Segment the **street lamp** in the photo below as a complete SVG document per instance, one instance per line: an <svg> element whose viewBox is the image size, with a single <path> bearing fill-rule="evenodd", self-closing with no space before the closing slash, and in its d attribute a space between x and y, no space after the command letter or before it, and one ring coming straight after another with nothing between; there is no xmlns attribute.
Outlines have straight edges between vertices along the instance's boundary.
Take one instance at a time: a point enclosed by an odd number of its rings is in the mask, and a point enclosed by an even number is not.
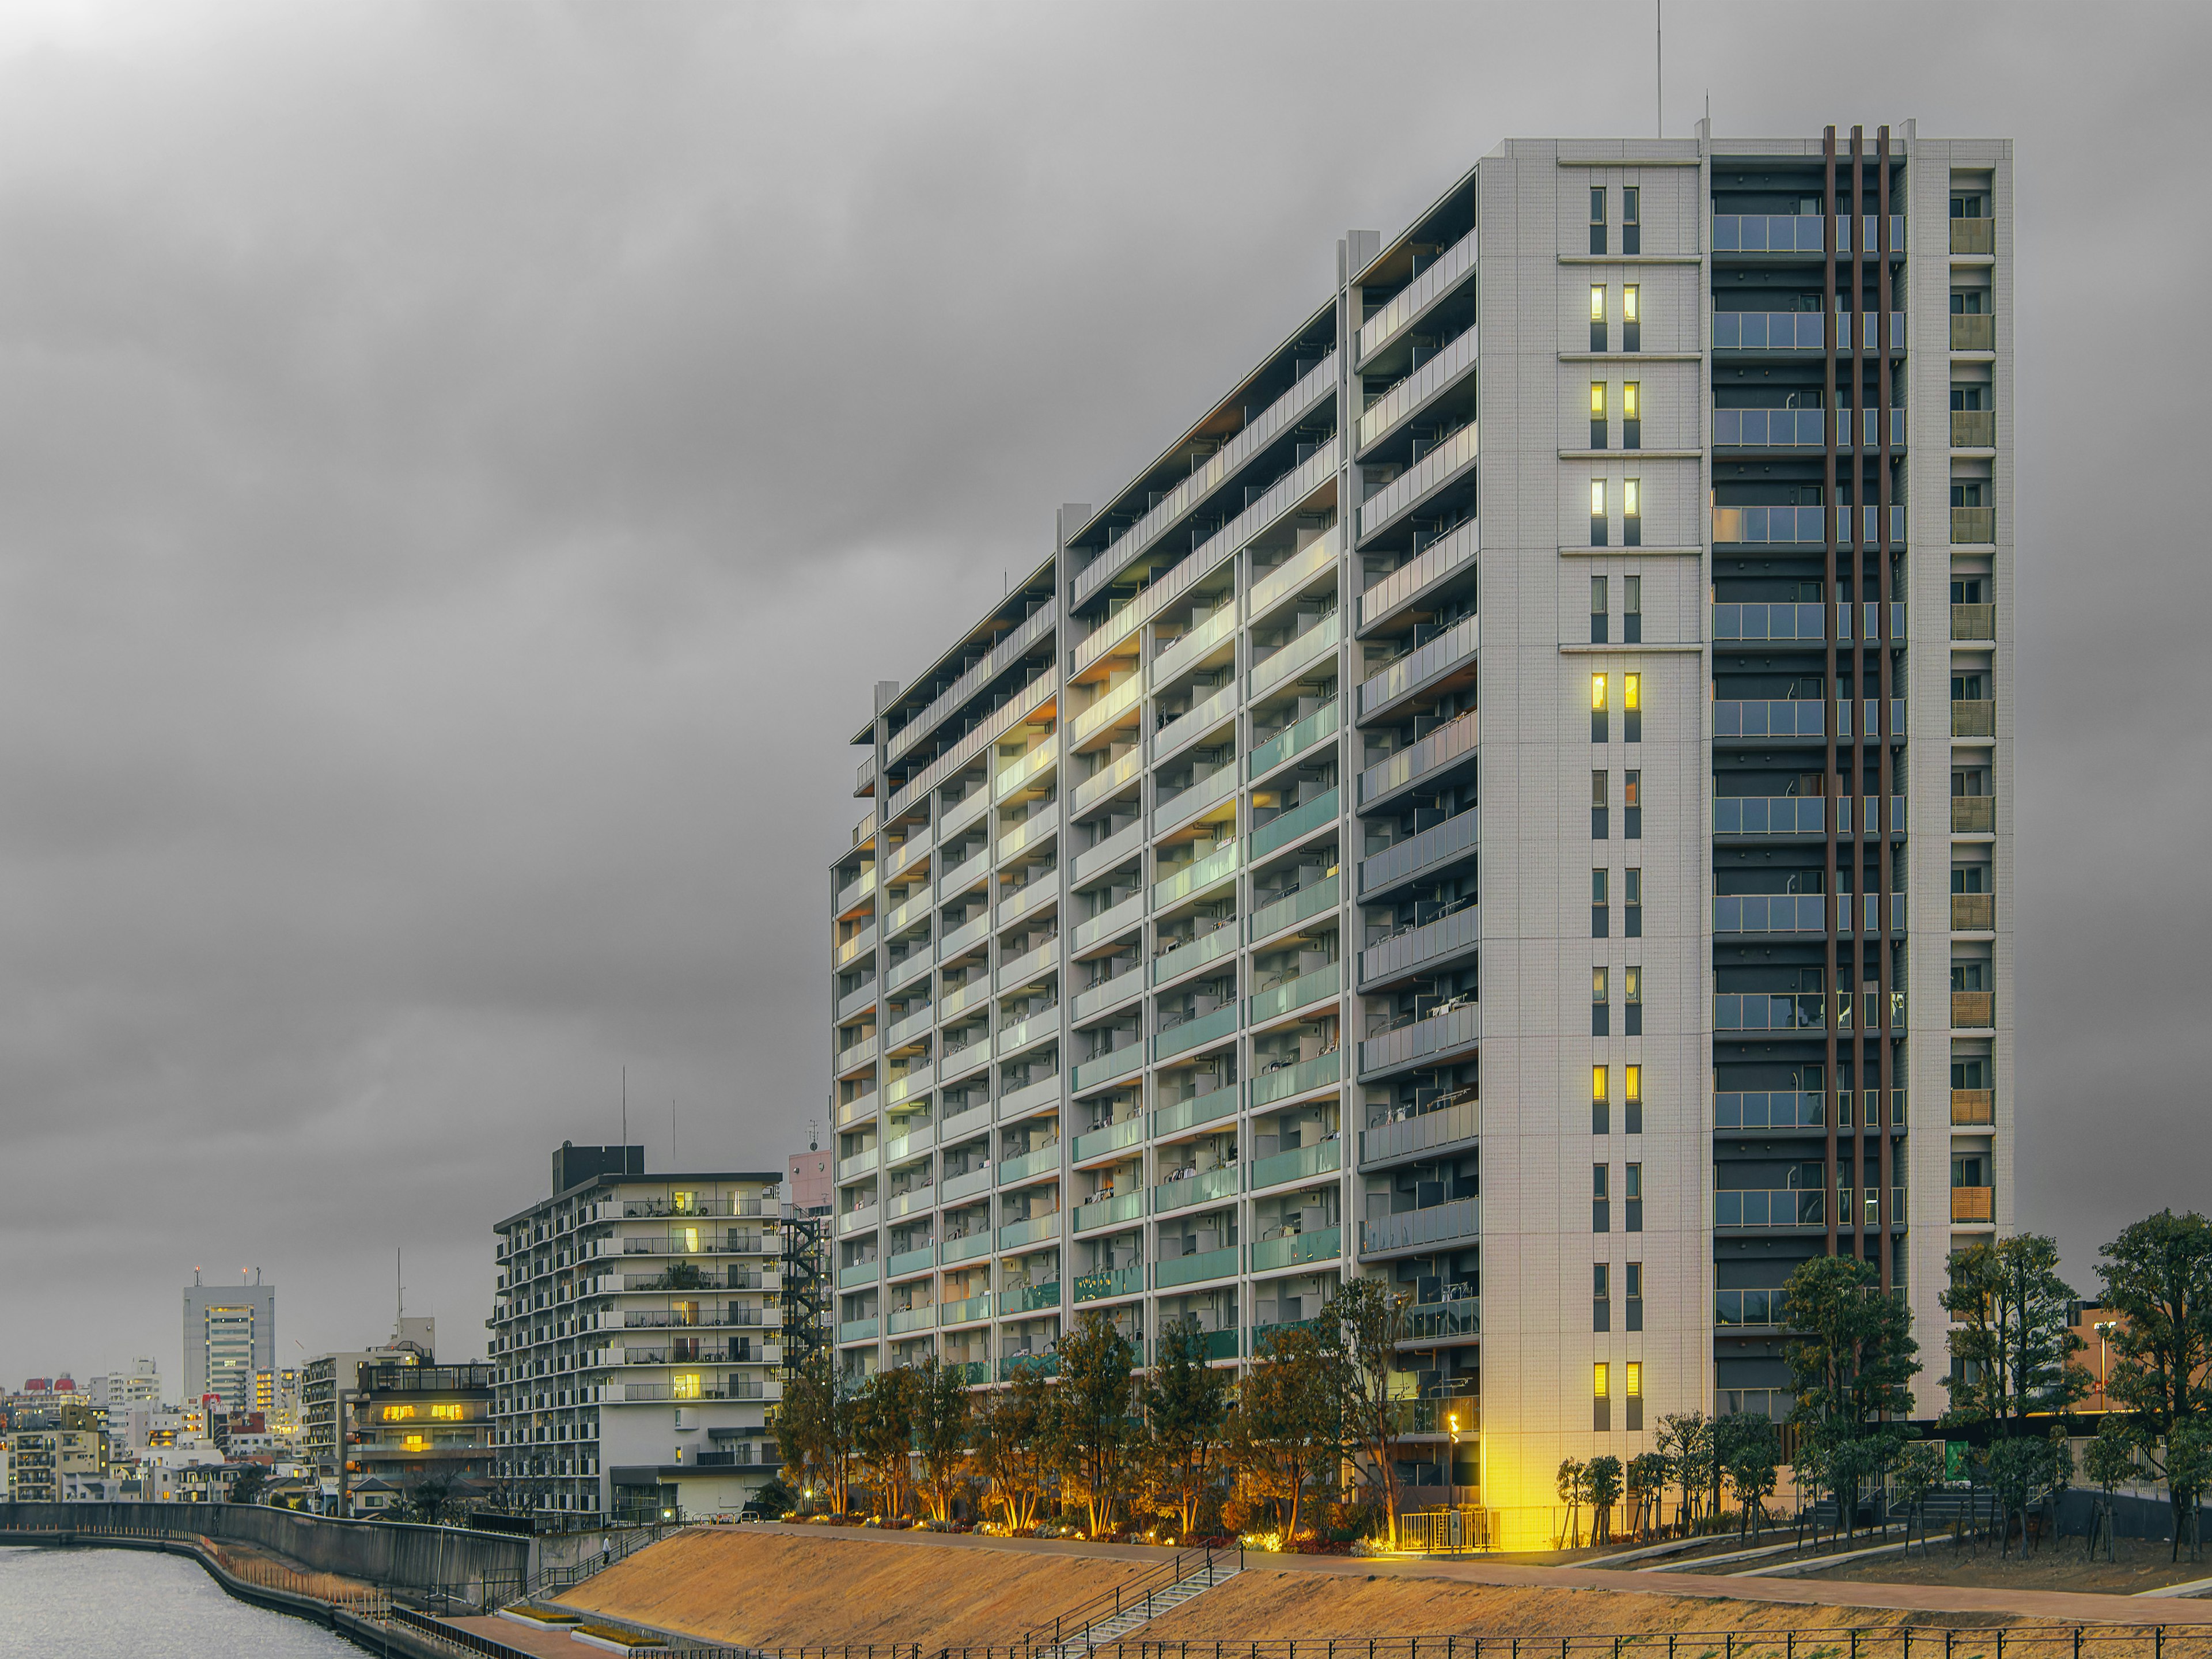
<svg viewBox="0 0 2212 1659"><path fill-rule="evenodd" d="M1450 1443L1450 1474L1447 1485L1449 1516L1449 1547L1456 1553L1462 1542L1458 1503L1456 1495L1457 1450L1459 1434L1459 1418L1455 1411L1448 1414L1447 1421Z"/></svg>
<svg viewBox="0 0 2212 1659"><path fill-rule="evenodd" d="M2106 1394L2106 1376L2110 1333L2115 1328L2116 1322L2097 1322L2094 1327L2100 1337L2100 1352L2098 1389L2100 1408L2109 1411L2110 1407Z"/></svg>

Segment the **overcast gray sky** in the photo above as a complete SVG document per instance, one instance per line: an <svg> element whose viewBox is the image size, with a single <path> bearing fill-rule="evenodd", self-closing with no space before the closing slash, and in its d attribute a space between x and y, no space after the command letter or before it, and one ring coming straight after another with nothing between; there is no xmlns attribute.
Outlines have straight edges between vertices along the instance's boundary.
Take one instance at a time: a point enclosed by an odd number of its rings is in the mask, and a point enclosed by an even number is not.
<svg viewBox="0 0 2212 1659"><path fill-rule="evenodd" d="M903 678L1048 542L1056 503L1102 498L1325 294L1345 228L1393 229L1504 137L1652 131L1650 5L1128 5L54 4L0 11L0 1105L5 1150L0 1379L179 1356L178 1285L258 1265L275 1282L287 1358L388 1331L394 1246L407 1247L410 1311L436 1314L447 1353L483 1352L492 1221L541 1195L558 1141L612 1139L625 1064L634 1134L665 1167L675 1102L685 1164L776 1166L825 1094L823 866L858 814L844 744L879 675ZM2118 1224L2159 1204L2203 1204L2212 1157L2191 1052L2211 898L2207 715L2186 665L2212 612L2202 495L2208 246L2201 118L2212 8L1720 5L1668 4L1667 130L1683 134L1709 92L1719 131L1810 136L1828 118L2019 140L2021 1215L2059 1234L2078 1279Z"/></svg>

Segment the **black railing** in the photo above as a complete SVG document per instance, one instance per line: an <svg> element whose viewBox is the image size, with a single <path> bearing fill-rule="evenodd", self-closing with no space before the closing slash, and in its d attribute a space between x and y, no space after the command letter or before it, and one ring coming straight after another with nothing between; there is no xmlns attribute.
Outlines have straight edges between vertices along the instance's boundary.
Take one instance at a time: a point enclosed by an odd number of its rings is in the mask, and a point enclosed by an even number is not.
<svg viewBox="0 0 2212 1659"><path fill-rule="evenodd" d="M1036 1627L1024 1638L1024 1646L1031 1648L1085 1642L1090 1631L1134 1607L1149 1605L1159 1593L1201 1571L1211 1571L1217 1551L1208 1546L1201 1550L1180 1551L1168 1562L1128 1583L1116 1586L1054 1617L1048 1642L1044 1639L1044 1626ZM1241 1545L1237 1552L1240 1568L1243 1559Z"/></svg>

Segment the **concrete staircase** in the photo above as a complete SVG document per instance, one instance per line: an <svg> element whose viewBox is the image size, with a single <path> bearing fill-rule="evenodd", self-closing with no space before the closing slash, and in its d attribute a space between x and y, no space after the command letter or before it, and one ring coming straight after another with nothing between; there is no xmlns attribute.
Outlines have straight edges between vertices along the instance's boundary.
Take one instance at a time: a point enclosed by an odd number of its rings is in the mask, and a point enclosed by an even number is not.
<svg viewBox="0 0 2212 1659"><path fill-rule="evenodd" d="M1237 1553L1224 1553L1202 1569L1173 1583L1150 1593L1124 1608L1085 1626L1080 1632L1053 1647L1036 1650L1054 1659L1080 1659L1090 1649L1119 1643L1131 1632L1237 1575L1241 1570Z"/></svg>

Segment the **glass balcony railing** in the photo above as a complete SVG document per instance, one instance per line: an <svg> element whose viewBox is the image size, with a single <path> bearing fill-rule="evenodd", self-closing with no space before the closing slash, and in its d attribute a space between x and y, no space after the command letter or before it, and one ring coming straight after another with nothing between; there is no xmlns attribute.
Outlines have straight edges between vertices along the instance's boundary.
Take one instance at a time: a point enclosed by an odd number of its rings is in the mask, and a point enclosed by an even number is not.
<svg viewBox="0 0 2212 1659"><path fill-rule="evenodd" d="M1481 1128L1481 1107L1479 1098L1462 1100L1439 1109L1392 1117L1361 1131L1359 1158L1364 1165L1401 1159L1479 1138Z"/></svg>
<svg viewBox="0 0 2212 1659"><path fill-rule="evenodd" d="M1152 1134L1156 1138L1176 1133L1200 1124L1237 1114L1241 1101L1240 1085L1231 1085L1161 1107L1152 1114Z"/></svg>
<svg viewBox="0 0 2212 1659"><path fill-rule="evenodd" d="M1238 783L1238 768L1234 759L1225 761L1205 774L1195 775L1187 786L1171 795L1162 793L1153 818L1155 833L1161 833L1233 795Z"/></svg>
<svg viewBox="0 0 2212 1659"><path fill-rule="evenodd" d="M1358 705L1362 719L1389 703L1459 665L1475 654L1480 643L1480 617L1471 615L1415 649L1403 654L1366 678L1359 687Z"/></svg>
<svg viewBox="0 0 2212 1659"><path fill-rule="evenodd" d="M926 1244L916 1249L893 1254L886 1263L888 1276L897 1278L927 1270L934 1266L934 1246Z"/></svg>
<svg viewBox="0 0 2212 1659"><path fill-rule="evenodd" d="M1437 298L1449 292L1475 265L1477 235L1472 229L1363 323L1358 334L1358 354L1363 362L1391 340Z"/></svg>
<svg viewBox="0 0 2212 1659"><path fill-rule="evenodd" d="M1950 509L1950 541L1955 544L1988 544L1995 542L1996 509L1992 507L1954 507Z"/></svg>
<svg viewBox="0 0 2212 1659"><path fill-rule="evenodd" d="M1395 428L1435 394L1474 365L1477 358L1478 331L1471 325L1367 405L1357 422L1357 446L1364 450Z"/></svg>
<svg viewBox="0 0 2212 1659"><path fill-rule="evenodd" d="M870 1260L841 1267L837 1274L837 1286L842 1291L860 1285L875 1284L879 1277L879 1264L874 1258Z"/></svg>
<svg viewBox="0 0 2212 1659"><path fill-rule="evenodd" d="M993 1240L989 1229L981 1229L964 1236L947 1237L940 1249L940 1261L945 1266L988 1255L991 1250Z"/></svg>
<svg viewBox="0 0 2212 1659"><path fill-rule="evenodd" d="M1827 246L1827 216L1814 214L1784 216L1715 214L1712 218L1712 252L1824 254ZM1880 241L1878 216L1859 216L1856 228L1858 246L1863 252L1876 252ZM1853 245L1854 228L1852 216L1838 215L1834 221L1835 247L1838 255L1849 254ZM1905 249L1905 220L1903 215L1892 215L1888 228L1888 246L1892 254Z"/></svg>
<svg viewBox="0 0 2212 1659"><path fill-rule="evenodd" d="M1479 812L1472 807L1404 841L1364 858L1360 864L1360 890L1363 896L1455 857L1476 846L1479 840Z"/></svg>
<svg viewBox="0 0 2212 1659"><path fill-rule="evenodd" d="M1825 1030L1826 995L1816 992L1796 994L1717 994L1715 999L1715 1028L1723 1030Z"/></svg>
<svg viewBox="0 0 2212 1659"><path fill-rule="evenodd" d="M1063 1096L1059 1077L1048 1073L1037 1082L1006 1088L998 1105L998 1115L1001 1121L1012 1121L1046 1105L1057 1103Z"/></svg>
<svg viewBox="0 0 2212 1659"><path fill-rule="evenodd" d="M939 1304L939 1323L940 1327L971 1322L990 1317L992 1311L992 1297L988 1292L978 1296L951 1301Z"/></svg>
<svg viewBox="0 0 2212 1659"><path fill-rule="evenodd" d="M1714 735L1717 738L1757 738L1775 737L1822 738L1826 734L1825 702L1820 699L1803 699L1714 702Z"/></svg>
<svg viewBox="0 0 2212 1659"><path fill-rule="evenodd" d="M895 1309L890 1313L887 1322L887 1334L895 1335L937 1328L937 1310L934 1304L922 1304L905 1309Z"/></svg>
<svg viewBox="0 0 2212 1659"><path fill-rule="evenodd" d="M1240 846L1233 841L1198 859L1154 884L1152 890L1152 908L1157 908L1170 905L1218 880L1234 873L1240 865Z"/></svg>
<svg viewBox="0 0 2212 1659"><path fill-rule="evenodd" d="M1716 409L1713 416L1713 442L1718 447L1769 447L1824 450L1826 443L1827 411L1820 408ZM1867 449L1879 448L1882 436L1881 410L1869 408L1856 411L1860 447ZM1893 407L1888 410L1888 442L1893 447L1904 446L1906 437L1906 411ZM1853 410L1838 410L1838 447L1848 448L1850 443Z"/></svg>
<svg viewBox="0 0 2212 1659"><path fill-rule="evenodd" d="M1152 1057L1156 1062L1232 1035L1240 1028L1240 1009L1234 1001L1224 1006L1160 1031L1152 1040Z"/></svg>
<svg viewBox="0 0 2212 1659"><path fill-rule="evenodd" d="M1479 906L1468 901L1462 908L1419 927L1409 927L1366 947L1360 954L1361 983L1370 985L1382 979L1471 948L1480 942L1480 913Z"/></svg>
<svg viewBox="0 0 2212 1659"><path fill-rule="evenodd" d="M1716 1293L1714 1324L1717 1327L1751 1326L1783 1326L1787 1321L1785 1292L1780 1289L1717 1290Z"/></svg>
<svg viewBox="0 0 2212 1659"><path fill-rule="evenodd" d="M1478 423L1471 420L1441 441L1407 470L1377 489L1358 508L1361 536L1368 535L1397 518L1478 459L1479 452Z"/></svg>
<svg viewBox="0 0 2212 1659"><path fill-rule="evenodd" d="M1154 1288L1164 1289L1218 1278L1233 1277L1238 1271L1239 1249L1233 1246L1158 1261L1154 1267ZM1233 1342L1235 1333L1229 1333Z"/></svg>
<svg viewBox="0 0 2212 1659"><path fill-rule="evenodd" d="M1309 882L1305 886L1255 909L1249 922L1249 937L1254 942L1337 906L1340 901L1340 879L1333 874L1317 882Z"/></svg>
<svg viewBox="0 0 2212 1659"><path fill-rule="evenodd" d="M1413 1063L1480 1042L1482 1031L1481 1004L1470 999L1363 1041L1360 1045L1360 1070L1362 1076Z"/></svg>
<svg viewBox="0 0 2212 1659"><path fill-rule="evenodd" d="M1954 1088L1950 1092L1952 1123L1955 1126L1993 1126L1995 1120L1994 1091L1990 1089L1966 1090Z"/></svg>
<svg viewBox="0 0 2212 1659"><path fill-rule="evenodd" d="M992 1182L991 1170L987 1166L959 1173L948 1173L944 1176L941 1186L944 1204L952 1204L989 1190Z"/></svg>
<svg viewBox="0 0 2212 1659"><path fill-rule="evenodd" d="M1259 1273L1313 1263L1338 1261L1342 1254L1342 1232L1340 1227L1333 1226L1310 1231L1285 1233L1272 1239L1265 1237L1252 1243L1249 1251L1250 1272Z"/></svg>
<svg viewBox="0 0 2212 1659"><path fill-rule="evenodd" d="M1459 1240L1478 1238L1480 1231L1480 1198L1473 1196L1447 1201L1425 1209L1417 1209L1365 1221L1362 1226L1363 1249L1369 1254L1453 1244Z"/></svg>
<svg viewBox="0 0 2212 1659"><path fill-rule="evenodd" d="M1825 1091L1717 1091L1714 1099L1715 1128L1728 1130L1756 1130L1824 1127L1826 1121Z"/></svg>
<svg viewBox="0 0 2212 1659"><path fill-rule="evenodd" d="M1955 737L1986 737L1994 735L1994 700L1962 700L1954 698L1951 702L1952 720L1952 735Z"/></svg>
<svg viewBox="0 0 2212 1659"><path fill-rule="evenodd" d="M1255 700L1286 681L1334 648L1341 640L1340 611L1332 609L1291 641L1254 665L1247 678L1249 696Z"/></svg>
<svg viewBox="0 0 2212 1659"><path fill-rule="evenodd" d="M1480 1334L1480 1298L1463 1297L1417 1305L1407 1311L1402 1341L1432 1341ZM1436 1432L1432 1425L1427 1431Z"/></svg>
<svg viewBox="0 0 2212 1659"><path fill-rule="evenodd" d="M1953 313L1949 319L1950 348L1956 351L1993 351L1995 348L1995 318L1992 313L1970 314Z"/></svg>
<svg viewBox="0 0 2212 1659"><path fill-rule="evenodd" d="M1133 1263L1126 1267L1078 1275L1074 1282L1074 1303L1079 1304L1140 1293L1145 1288L1144 1268L1142 1263Z"/></svg>
<svg viewBox="0 0 2212 1659"><path fill-rule="evenodd" d="M837 1328L837 1340L840 1345L875 1340L878 1334L878 1321L875 1316L871 1316L864 1319L841 1321Z"/></svg>
<svg viewBox="0 0 2212 1659"><path fill-rule="evenodd" d="M1310 1059L1274 1066L1257 1066L1249 1085L1253 1109L1339 1081L1342 1062L1341 1050L1333 1049Z"/></svg>
<svg viewBox="0 0 2212 1659"><path fill-rule="evenodd" d="M1340 1139L1332 1139L1307 1146L1303 1146L1255 1160L1249 1167L1249 1188L1255 1191L1291 1182L1305 1180L1340 1168L1342 1146Z"/></svg>
<svg viewBox="0 0 2212 1659"><path fill-rule="evenodd" d="M1140 923L1146 913L1146 896L1140 891L1077 926L1074 935L1075 949L1081 951Z"/></svg>
<svg viewBox="0 0 2212 1659"><path fill-rule="evenodd" d="M1000 1185L1008 1185L1050 1173L1057 1173L1060 1167L1059 1142L1055 1139L1028 1152L999 1162L996 1178Z"/></svg>
<svg viewBox="0 0 2212 1659"><path fill-rule="evenodd" d="M1715 544L1826 544L1832 508L1820 505L1772 506L1715 506L1712 510ZM1855 523L1849 515L1856 509L1844 506L1832 510L1838 515L1838 535L1847 540L1855 528L1862 543L1878 542L1878 508L1861 506ZM1900 504L1890 508L1890 541L1893 546L1903 546L1906 532L1905 510Z"/></svg>
<svg viewBox="0 0 2212 1659"><path fill-rule="evenodd" d="M1061 1285L1056 1279L1048 1283L1028 1285L1002 1291L998 1297L998 1311L1000 1316L1026 1314L1059 1309L1062 1304Z"/></svg>
<svg viewBox="0 0 2212 1659"><path fill-rule="evenodd" d="M1267 569L1255 571L1246 605L1246 616L1255 618L1266 617L1273 605L1336 561L1340 547L1340 538L1333 529L1297 550L1281 563Z"/></svg>
<svg viewBox="0 0 2212 1659"><path fill-rule="evenodd" d="M1197 1205L1234 1197L1241 1191L1241 1168L1234 1164L1197 1172L1157 1184L1152 1190L1152 1210L1155 1216Z"/></svg>
<svg viewBox="0 0 2212 1659"><path fill-rule="evenodd" d="M1719 1228L1771 1228L1826 1225L1825 1194L1818 1188L1719 1191L1715 1194L1715 1225Z"/></svg>
<svg viewBox="0 0 2212 1659"><path fill-rule="evenodd" d="M1746 896L1717 896L1714 900L1714 932L1727 933L1824 933L1827 931L1826 897L1821 895L1749 895Z"/></svg>
<svg viewBox="0 0 2212 1659"><path fill-rule="evenodd" d="M1013 763L997 772L994 780L993 798L1000 799L1028 782L1053 764L1058 757L1059 744L1056 734L1047 737Z"/></svg>
<svg viewBox="0 0 2212 1659"><path fill-rule="evenodd" d="M1951 798L1950 809L1951 829L1955 833L1994 833L1996 815L1994 796L1954 796Z"/></svg>
<svg viewBox="0 0 2212 1659"><path fill-rule="evenodd" d="M1078 1235L1103 1227L1139 1220L1146 1213L1144 1192L1140 1190L1096 1199L1075 1208L1073 1218L1073 1229Z"/></svg>
<svg viewBox="0 0 2212 1659"><path fill-rule="evenodd" d="M1240 698L1233 679L1182 711L1164 720L1154 732L1152 752L1155 760L1165 757L1206 732L1236 710Z"/></svg>
<svg viewBox="0 0 2212 1659"><path fill-rule="evenodd" d="M1238 620L1238 609L1232 593L1208 615L1197 620L1180 635L1162 645L1154 660L1151 676L1152 684L1163 687L1171 684L1176 677L1217 645L1235 634Z"/></svg>
<svg viewBox="0 0 2212 1659"><path fill-rule="evenodd" d="M997 1242L1000 1250L1015 1249L1035 1243L1058 1239L1060 1235L1061 1218L1056 1210L1004 1225L998 1230Z"/></svg>
<svg viewBox="0 0 2212 1659"><path fill-rule="evenodd" d="M1149 979L1153 985L1164 984L1182 975L1235 952L1238 941L1238 931L1232 918L1200 936L1167 950L1152 960Z"/></svg>
<svg viewBox="0 0 2212 1659"><path fill-rule="evenodd" d="M1133 969L1089 988L1078 994L1073 1004L1073 1018L1080 1021L1113 1006L1140 991L1145 984L1144 976Z"/></svg>
<svg viewBox="0 0 2212 1659"><path fill-rule="evenodd" d="M1994 448L1996 445L1996 417L1994 410L1954 410L1950 414L1950 446L1954 448Z"/></svg>
<svg viewBox="0 0 2212 1659"><path fill-rule="evenodd" d="M1820 312L1716 311L1712 315L1714 349L1763 351L1823 351L1826 344L1826 317ZM1836 317L1837 349L1876 350L1880 345L1880 313L1862 312L1855 316L1839 313ZM1889 342L1893 350L1902 349L1906 340L1906 313L1899 310L1889 314ZM1809 441L1824 445L1825 435Z"/></svg>
<svg viewBox="0 0 2212 1659"><path fill-rule="evenodd" d="M1376 580L1359 597L1359 623L1364 628L1409 600L1427 586L1479 556L1479 520L1468 519L1404 564Z"/></svg>
<svg viewBox="0 0 2212 1659"><path fill-rule="evenodd" d="M1360 776L1360 803L1366 806L1423 778L1436 770L1477 750L1480 739L1479 712L1469 709L1403 750L1366 768Z"/></svg>
<svg viewBox="0 0 2212 1659"><path fill-rule="evenodd" d="M1735 836L1769 835L1818 836L1826 834L1826 802L1822 797L1716 797L1713 805L1715 834Z"/></svg>
<svg viewBox="0 0 2212 1659"><path fill-rule="evenodd" d="M1332 963L1255 993L1249 1000L1248 1022L1255 1025L1305 1008L1312 1004L1340 994L1343 987L1340 964Z"/></svg>
<svg viewBox="0 0 2212 1659"><path fill-rule="evenodd" d="M1255 747L1246 758L1246 776L1254 781L1320 741L1335 734L1340 726L1338 702L1334 699Z"/></svg>
<svg viewBox="0 0 2212 1659"><path fill-rule="evenodd" d="M1334 787L1320 795L1273 817L1255 830L1250 836L1251 857L1256 861L1299 837L1334 820L1340 811L1340 791Z"/></svg>
<svg viewBox="0 0 2212 1659"><path fill-rule="evenodd" d="M1079 1063L1073 1068L1072 1086L1080 1091L1139 1069L1144 1064L1145 1048L1141 1041L1132 1041L1125 1045Z"/></svg>

